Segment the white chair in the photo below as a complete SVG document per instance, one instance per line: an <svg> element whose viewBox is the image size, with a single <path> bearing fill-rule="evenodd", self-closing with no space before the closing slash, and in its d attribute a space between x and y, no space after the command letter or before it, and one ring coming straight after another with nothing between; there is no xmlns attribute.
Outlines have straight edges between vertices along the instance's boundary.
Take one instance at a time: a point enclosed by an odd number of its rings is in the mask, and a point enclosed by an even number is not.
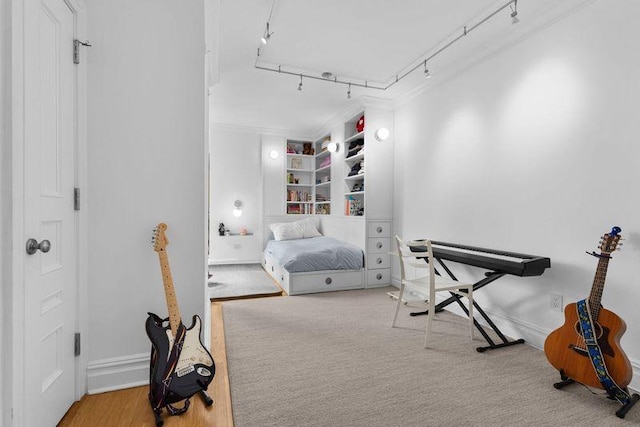
<svg viewBox="0 0 640 427"><path fill-rule="evenodd" d="M396 239L401 275L401 283L391 327L395 327L397 316L405 294L414 292L419 295L426 295L428 303L428 313L425 336L425 349L430 339L432 323L435 316L435 296L437 292L450 292L468 298L469 325L471 340L474 336L473 307L473 284L465 283L441 276L435 273L434 259L432 246L430 240L410 241L402 241L396 234ZM417 269L428 269L428 274L424 275L417 273L418 277L410 279L407 278L406 270L409 265ZM409 246L426 248L426 252L412 252ZM429 263L424 263L426 257Z"/></svg>

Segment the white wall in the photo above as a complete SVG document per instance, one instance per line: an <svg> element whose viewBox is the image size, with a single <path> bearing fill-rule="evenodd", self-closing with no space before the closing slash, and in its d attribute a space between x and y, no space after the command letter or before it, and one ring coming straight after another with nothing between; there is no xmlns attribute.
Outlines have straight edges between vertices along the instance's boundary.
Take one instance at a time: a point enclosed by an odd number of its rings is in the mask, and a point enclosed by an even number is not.
<svg viewBox="0 0 640 427"><path fill-rule="evenodd" d="M1 375L3 379L0 392L0 425L8 425L10 421L9 412L3 409L10 404L11 380L11 362L7 344L11 338L11 262L12 258L11 253L12 230L11 219L12 206L11 201L12 194L11 155L11 69L12 64L11 55L11 2L5 1L0 3L0 142L0 195L0 236L4 236L0 241L0 311L1 315L0 338L0 365L2 369Z"/></svg>
<svg viewBox="0 0 640 427"><path fill-rule="evenodd" d="M218 129L214 127L211 133L210 168L210 247L209 259L211 263L259 263L261 256L261 244L260 235L262 215L261 196L261 135L253 132ZM218 225L221 221L235 235L243 228L254 235L241 237L220 237L218 233ZM242 203L242 216L234 217L232 213L236 199Z"/></svg>
<svg viewBox="0 0 640 427"><path fill-rule="evenodd" d="M636 185L640 180L640 121L638 117L640 93L640 41L633 16L640 16L640 3L630 0L612 3L600 0L447 82L437 82L429 91L396 108L395 228L403 237L423 237L548 256L552 266L542 277L524 278L506 277L477 293L479 303L507 323L533 345L542 346L545 335L562 324L564 315L549 310L549 293L562 294L565 305L588 296L598 260L584 253L596 249L600 236L618 224L627 240L623 252L616 253L610 265L602 304L626 320L628 329L621 342L635 369L635 390L640 384L640 313L633 302L640 300L640 219ZM472 277L470 270L462 278Z"/></svg>
<svg viewBox="0 0 640 427"><path fill-rule="evenodd" d="M111 1L87 0L87 36L93 46L87 50L88 188L83 193L87 196L89 229L88 284L90 318L88 344L83 347L89 351L89 390L93 391L146 381L148 377L148 356L150 345L143 326L149 310L163 316L167 313L157 254L149 246L152 228L160 221L168 224L168 251L174 282L183 319L189 327L192 314L203 315L205 303L206 258L205 254L206 228L205 169L207 150L205 134L204 35L203 1L178 2L166 0Z"/></svg>

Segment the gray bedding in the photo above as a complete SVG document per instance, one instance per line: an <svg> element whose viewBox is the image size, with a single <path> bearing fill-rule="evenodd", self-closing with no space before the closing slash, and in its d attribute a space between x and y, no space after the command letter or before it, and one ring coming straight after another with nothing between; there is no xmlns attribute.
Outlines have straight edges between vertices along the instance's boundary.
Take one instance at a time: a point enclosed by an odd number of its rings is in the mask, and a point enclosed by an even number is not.
<svg viewBox="0 0 640 427"><path fill-rule="evenodd" d="M278 241L269 240L265 248L265 253L269 254L278 260L279 265L283 266L289 273L331 270L344 270L361 269L364 265L364 255L362 250L358 247L330 237L322 236L310 238Z"/></svg>

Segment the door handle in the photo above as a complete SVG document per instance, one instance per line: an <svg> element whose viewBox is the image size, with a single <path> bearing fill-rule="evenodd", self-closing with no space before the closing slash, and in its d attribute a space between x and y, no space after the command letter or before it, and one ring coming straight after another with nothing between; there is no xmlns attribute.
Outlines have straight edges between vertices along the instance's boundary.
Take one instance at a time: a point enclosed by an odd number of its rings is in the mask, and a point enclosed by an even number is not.
<svg viewBox="0 0 640 427"><path fill-rule="evenodd" d="M39 250L44 253L50 252L51 245L50 241L46 240L46 239L39 243L35 239L31 238L26 241L26 250L27 254L32 255L36 253Z"/></svg>

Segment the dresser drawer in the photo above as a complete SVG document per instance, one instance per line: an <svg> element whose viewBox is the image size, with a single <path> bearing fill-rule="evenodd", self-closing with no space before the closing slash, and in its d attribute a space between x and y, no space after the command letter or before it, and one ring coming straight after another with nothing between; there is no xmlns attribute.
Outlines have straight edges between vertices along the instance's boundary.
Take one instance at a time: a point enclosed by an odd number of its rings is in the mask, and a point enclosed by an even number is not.
<svg viewBox="0 0 640 427"><path fill-rule="evenodd" d="M388 253L390 250L390 238L379 237L381 238L369 238L367 244L367 253Z"/></svg>
<svg viewBox="0 0 640 427"><path fill-rule="evenodd" d="M367 255L367 266L366 266L368 270L390 268L390 255L387 253L373 253Z"/></svg>
<svg viewBox="0 0 640 427"><path fill-rule="evenodd" d="M391 222L376 221L372 221L368 223L368 238L381 237L391 237Z"/></svg>
<svg viewBox="0 0 640 427"><path fill-rule="evenodd" d="M382 286L390 284L390 269L381 269L377 270L367 270L367 284L369 287L374 286Z"/></svg>

